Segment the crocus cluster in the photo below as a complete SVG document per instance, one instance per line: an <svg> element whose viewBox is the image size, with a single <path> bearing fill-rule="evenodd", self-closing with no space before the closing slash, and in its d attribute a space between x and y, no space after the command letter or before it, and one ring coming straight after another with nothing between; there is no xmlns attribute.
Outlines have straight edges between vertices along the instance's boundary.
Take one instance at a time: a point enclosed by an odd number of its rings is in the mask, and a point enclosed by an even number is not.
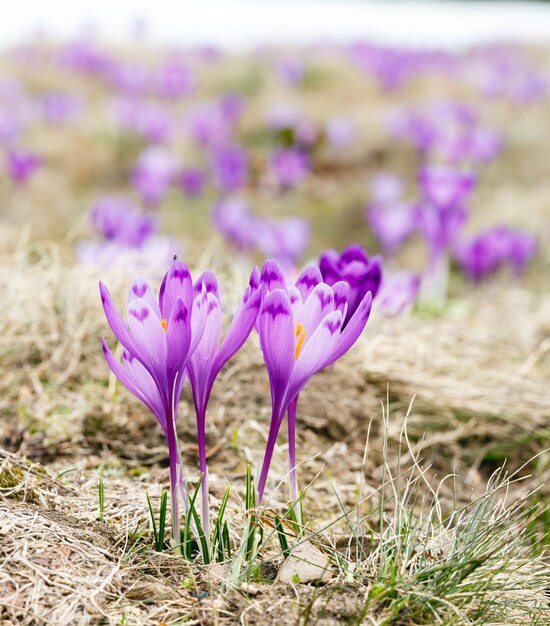
<svg viewBox="0 0 550 626"><path fill-rule="evenodd" d="M265 454L257 484L257 503L261 505L277 438L284 419L288 413L290 492L293 501L297 501L295 426L298 395L315 373L331 364L348 351L362 333L370 313L372 297L370 290L363 294L352 315L347 315L352 289L343 279L327 285L318 267L308 267L298 278L294 285L288 285L281 269L275 261L266 261L261 272L254 271L222 341L221 300L215 275L208 270L194 282L186 265L175 257L156 295L145 277L137 277L129 291L126 323L119 313L106 286L100 282L101 298L109 326L122 346L122 362L116 359L104 338L102 344L106 360L116 376L155 416L167 440L169 454L173 539L178 543L180 508L189 515L187 489L178 447L177 430L178 405L185 379L189 378L196 412L200 469L202 474L202 527L208 531L208 473L206 447L206 413L212 387L222 367L242 346L256 325L271 387L272 414Z"/></svg>

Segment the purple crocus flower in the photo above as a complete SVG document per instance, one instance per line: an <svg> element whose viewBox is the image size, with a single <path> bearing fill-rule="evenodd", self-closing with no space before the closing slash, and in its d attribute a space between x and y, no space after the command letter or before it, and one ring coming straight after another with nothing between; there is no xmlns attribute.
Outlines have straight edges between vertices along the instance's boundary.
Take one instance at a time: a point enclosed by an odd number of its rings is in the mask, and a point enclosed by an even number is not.
<svg viewBox="0 0 550 626"><path fill-rule="evenodd" d="M281 265L285 271L293 269L298 261L303 255L309 244L311 235L311 224L306 218L288 218L277 221L264 218L257 218L256 239L256 248L262 252L264 256L276 259Z"/></svg>
<svg viewBox="0 0 550 626"><path fill-rule="evenodd" d="M254 214L245 202L235 197L218 203L213 210L212 217L217 228L228 240L240 250L245 251L257 250L262 252L264 256L272 256L287 269L293 268L309 244L311 228L310 224L305 218L288 218L276 221Z"/></svg>
<svg viewBox="0 0 550 626"><path fill-rule="evenodd" d="M261 302L261 289L259 285L259 271L255 269L225 336L221 344L221 303L216 276L211 272L205 272L194 285L195 297L201 298L205 287L207 298L205 330L195 352L190 358L187 370L192 389L197 421L199 457L200 468L203 476L202 485L202 526L208 536L209 521L208 506L208 470L207 466L205 424L207 407L211 391L216 378L222 368L244 344L256 322Z"/></svg>
<svg viewBox="0 0 550 626"><path fill-rule="evenodd" d="M309 160L306 154L300 150L290 148L277 150L272 156L269 163L271 171L277 183L281 188L286 189L292 188L301 182L308 176L310 169Z"/></svg>
<svg viewBox="0 0 550 626"><path fill-rule="evenodd" d="M49 122L56 124L65 124L75 120L82 112L84 108L84 103L81 98L68 93L52 91L44 94L40 102L40 106L44 119Z"/></svg>
<svg viewBox="0 0 550 626"><path fill-rule="evenodd" d="M42 165L42 159L36 155L28 152L13 149L8 151L6 161L6 170L11 179L17 184L24 185L35 171Z"/></svg>
<svg viewBox="0 0 550 626"><path fill-rule="evenodd" d="M393 254L413 232L417 224L415 205L403 201L404 189L402 181L397 177L387 173L380 173L374 177L371 186L373 201L366 209L366 219L385 250L389 254Z"/></svg>
<svg viewBox="0 0 550 626"><path fill-rule="evenodd" d="M417 206L418 227L427 242L429 250L428 268L423 281L423 299L431 305L442 306L446 297L449 269L449 251L458 239L468 216L466 202L475 184L475 176L470 173L465 173L449 166L430 166L421 169L419 179L424 198Z"/></svg>
<svg viewBox="0 0 550 626"><path fill-rule="evenodd" d="M332 286L343 281L349 285L349 296L347 300L347 309L344 315L343 328L349 323L367 293L371 293L372 298L376 298L382 278L381 256L375 256L370 259L364 249L358 244L352 244L340 254L335 250L328 250L321 255L319 262L319 267L324 283Z"/></svg>
<svg viewBox="0 0 550 626"><path fill-rule="evenodd" d="M292 500L297 500L298 493L296 477L295 426L296 409L299 394L313 375L338 359L354 344L362 332L370 314L372 297L370 293L365 294L353 316L344 329L343 322L346 316L350 285L341 281L330 286L323 282L319 267L308 267L298 278L294 286L287 287L281 268L273 261L265 261L260 278L264 297L258 320L260 344L270 381L272 404L272 415L263 463L258 483L258 505L261 504L271 461L277 437L285 416L288 411L290 490Z"/></svg>
<svg viewBox="0 0 550 626"><path fill-rule="evenodd" d="M210 149L227 145L231 140L233 133L233 125L234 121L232 116L226 114L224 108L220 102L211 102L199 106L190 112L187 118L186 124L188 133L192 140L202 147Z"/></svg>
<svg viewBox="0 0 550 626"><path fill-rule="evenodd" d="M234 145L232 146L226 146L215 150L212 156L211 163L213 180L216 187L222 191L233 191L241 187L245 186L248 180L248 156L245 150L238 146Z"/></svg>
<svg viewBox="0 0 550 626"><path fill-rule="evenodd" d="M116 121L119 126L124 129L128 129L136 133L148 142L153 143L163 143L168 141L173 137L175 129L175 124L173 116L170 110L165 106L159 103L153 102L147 102L140 99L124 97L116 101L113 108Z"/></svg>
<svg viewBox="0 0 550 626"><path fill-rule="evenodd" d="M119 244L129 247L138 248L157 230L157 222L153 217L145 214L129 200L121 196L107 196L98 200L94 205L91 212L90 221L93 228L108 240L114 240Z"/></svg>
<svg viewBox="0 0 550 626"><path fill-rule="evenodd" d="M498 271L503 265L508 265L516 276L521 274L527 264L532 258L536 252L537 246L537 240L535 236L506 226L495 226L469 239L465 239L458 244L454 251L454 255L462 270L475 282L479 282Z"/></svg>
<svg viewBox="0 0 550 626"><path fill-rule="evenodd" d="M180 98L192 92L195 86L195 82L188 66L179 59L172 58L156 70L153 80L155 91L159 96L172 100Z"/></svg>
<svg viewBox="0 0 550 626"><path fill-rule="evenodd" d="M158 205L162 201L174 179L177 173L178 165L176 158L172 153L160 147L150 147L142 152L138 160L132 176L132 181L136 190L140 195L145 204L152 206Z"/></svg>
<svg viewBox="0 0 550 626"><path fill-rule="evenodd" d="M421 276L408 271L401 271L388 277L384 276L376 301L376 305L387 315L393 317L403 314L410 310L414 303L418 295L421 283Z"/></svg>
<svg viewBox="0 0 550 626"><path fill-rule="evenodd" d="M234 245L241 250L249 250L254 248L256 243L257 229L257 219L252 213L248 205L243 201L237 198L231 198L215 204L212 214L214 223L220 232Z"/></svg>
<svg viewBox="0 0 550 626"><path fill-rule="evenodd" d="M204 172L198 168L192 167L188 167L183 169L180 176L180 186L185 195L190 198L196 198L202 194L206 181L206 177Z"/></svg>
<svg viewBox="0 0 550 626"><path fill-rule="evenodd" d="M305 71L304 65L302 61L295 57L286 57L278 60L276 64L276 70L279 77L282 81L290 85L296 85L300 83L304 77Z"/></svg>
<svg viewBox="0 0 550 626"><path fill-rule="evenodd" d="M124 386L151 410L160 424L167 439L169 451L173 538L179 544L179 492L181 487L182 473L177 440L176 425L178 405L188 363L200 342L205 328L208 299L206 289L202 289L200 298L194 297L193 284L189 270L183 262L176 259L163 279L158 300L146 278L139 276L131 286L128 298L128 323L124 322L117 310L106 286L100 282L100 290L104 311L111 329L124 348L121 364L113 355L103 337L102 342L105 357L111 369Z"/></svg>

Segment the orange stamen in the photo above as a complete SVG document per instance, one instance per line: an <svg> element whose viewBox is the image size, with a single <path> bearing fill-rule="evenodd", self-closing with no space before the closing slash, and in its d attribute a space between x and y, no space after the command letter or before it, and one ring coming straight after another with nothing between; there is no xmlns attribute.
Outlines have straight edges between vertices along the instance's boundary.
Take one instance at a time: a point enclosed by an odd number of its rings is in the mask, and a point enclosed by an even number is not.
<svg viewBox="0 0 550 626"><path fill-rule="evenodd" d="M295 322L296 325L295 336L297 340L295 351L295 360L297 360L300 354L305 338L307 331L301 324Z"/></svg>
<svg viewBox="0 0 550 626"><path fill-rule="evenodd" d="M166 319L162 319L161 322L161 324L165 332L166 332L167 328L167 321Z"/></svg>

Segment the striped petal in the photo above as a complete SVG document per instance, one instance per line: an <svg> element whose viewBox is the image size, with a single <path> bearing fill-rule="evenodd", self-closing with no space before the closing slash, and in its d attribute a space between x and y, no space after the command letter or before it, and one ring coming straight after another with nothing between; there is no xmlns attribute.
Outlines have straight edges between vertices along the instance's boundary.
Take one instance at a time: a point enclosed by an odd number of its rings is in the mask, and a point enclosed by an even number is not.
<svg viewBox="0 0 550 626"><path fill-rule="evenodd" d="M193 286L190 272L186 265L182 261L175 259L172 264L161 285L159 296L160 308L163 318L169 320L172 310L178 297L182 300L186 307L190 310L192 305L193 297Z"/></svg>
<svg viewBox="0 0 550 626"><path fill-rule="evenodd" d="M281 289L276 289L266 297L259 315L259 327L260 343L270 380L274 409L282 410L281 403L287 388L288 382L294 366L295 344L292 309L287 294Z"/></svg>
<svg viewBox="0 0 550 626"><path fill-rule="evenodd" d="M324 282L319 268L316 266L309 266L300 274L296 281L295 285L301 295L303 303L305 302L313 290L319 283Z"/></svg>
<svg viewBox="0 0 550 626"><path fill-rule="evenodd" d="M325 317L302 350L296 362L289 384L288 393L286 401L292 400L315 373L324 368L329 357L334 351L338 343L343 322L341 311L334 311Z"/></svg>
<svg viewBox="0 0 550 626"><path fill-rule="evenodd" d="M140 359L154 377L158 384L162 386L166 385L166 369L167 347L166 334L161 322L147 302L140 299L134 299L128 307L128 323L134 342L144 359Z"/></svg>
<svg viewBox="0 0 550 626"><path fill-rule="evenodd" d="M128 296L127 304L130 304L134 299L139 298L144 300L148 303L159 319L162 317L157 299L147 279L143 276L138 276L131 285Z"/></svg>
<svg viewBox="0 0 550 626"><path fill-rule="evenodd" d="M372 303L372 297L369 291L364 297L357 309L346 325L339 337L339 340L335 348L326 361L325 367L339 358L349 350L357 340L361 334L367 322L370 315Z"/></svg>

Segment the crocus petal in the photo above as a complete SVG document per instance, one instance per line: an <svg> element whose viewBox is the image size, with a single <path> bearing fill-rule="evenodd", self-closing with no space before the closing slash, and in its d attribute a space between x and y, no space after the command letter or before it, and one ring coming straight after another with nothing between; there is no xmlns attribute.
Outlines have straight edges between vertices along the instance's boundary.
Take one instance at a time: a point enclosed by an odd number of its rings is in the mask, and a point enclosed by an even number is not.
<svg viewBox="0 0 550 626"><path fill-rule="evenodd" d="M204 331L195 351L193 355L193 360L201 359L210 362L213 360L218 348L221 335L221 311L219 302L214 293L207 293L206 316Z"/></svg>
<svg viewBox="0 0 550 626"><path fill-rule="evenodd" d="M207 293L213 293L218 301L220 303L220 298L218 284L217 279L215 275L212 271L205 271L199 278L195 283L194 288L194 297L201 293L203 284L204 284Z"/></svg>
<svg viewBox="0 0 550 626"><path fill-rule="evenodd" d="M324 283L319 283L313 290L308 298L304 303L301 317L296 320L306 329L306 343L322 320L330 313L334 312L334 298L332 288Z"/></svg>
<svg viewBox="0 0 550 626"><path fill-rule="evenodd" d="M298 277L295 284L301 295L303 303L305 302L315 287L324 280L318 267L314 266L309 266Z"/></svg>
<svg viewBox="0 0 550 626"><path fill-rule="evenodd" d="M314 374L325 367L328 358L334 351L338 343L340 336L340 332L343 322L342 312L338 311L334 311L325 317L302 350L297 360L289 382L288 389L287 401L292 400Z"/></svg>
<svg viewBox="0 0 550 626"><path fill-rule="evenodd" d="M160 385L165 381L167 347L166 334L160 321L148 303L140 299L134 299L128 307L128 321L130 329L132 333L132 338L140 352L147 360L143 363L155 378Z"/></svg>
<svg viewBox="0 0 550 626"><path fill-rule="evenodd" d="M217 375L225 363L242 347L249 335L256 321L261 304L262 294L261 289L258 287L246 301L243 306L240 306L226 333L225 337L213 362L210 376L213 380Z"/></svg>
<svg viewBox="0 0 550 626"><path fill-rule="evenodd" d="M262 268L261 277L261 281L266 294L276 289L280 289L284 290L286 287L286 281L283 273L280 267L276 261L267 259Z"/></svg>
<svg viewBox="0 0 550 626"><path fill-rule="evenodd" d="M189 311L191 309L193 296L193 288L191 276L188 268L182 261L175 259L172 264L162 283L160 290L159 297L161 313L164 319L169 319L177 298L180 297Z"/></svg>
<svg viewBox="0 0 550 626"><path fill-rule="evenodd" d="M160 400L160 394L151 395L144 393L140 387L136 385L136 381L114 357L104 338L102 336L102 344L104 355L109 366L120 382L134 395L153 412L161 424L166 424L166 418L163 406Z"/></svg>
<svg viewBox="0 0 550 626"><path fill-rule="evenodd" d="M201 294L196 297L193 302L191 323L192 327L191 340L191 344L189 348L189 357L193 354L202 338L204 332L208 310L208 295L204 286L201 293Z"/></svg>
<svg viewBox="0 0 550 626"><path fill-rule="evenodd" d="M260 282L261 276L257 266L255 266L252 271L249 280L249 285L254 291L260 284Z"/></svg>
<svg viewBox="0 0 550 626"><path fill-rule="evenodd" d="M372 304L372 296L369 291L364 297L360 304L340 335L339 340L335 348L326 361L324 367L335 361L348 351L357 340L364 328L369 318Z"/></svg>
<svg viewBox="0 0 550 626"><path fill-rule="evenodd" d="M167 348L166 367L167 375L169 381L173 381L176 376L185 366L188 358L191 339L191 320L190 311L184 303L182 299L178 297L172 310L171 316L167 323L166 334L166 344Z"/></svg>
<svg viewBox="0 0 550 626"><path fill-rule="evenodd" d="M294 328L292 309L287 294L281 289L276 289L266 297L262 306L259 317L259 327L260 343L270 380L274 410L282 410L280 403L284 396L290 375L294 366L294 355L295 351Z"/></svg>
<svg viewBox="0 0 550 626"><path fill-rule="evenodd" d="M159 319L162 317L158 303L153 291L147 279L143 276L138 276L133 282L129 291L127 304L129 304L137 298L145 300L156 314Z"/></svg>
<svg viewBox="0 0 550 626"><path fill-rule="evenodd" d="M350 287L348 283L344 281L337 281L332 287L334 298L334 306L335 310L339 310L342 314L345 320L348 305L348 301L350 296Z"/></svg>
<svg viewBox="0 0 550 626"><path fill-rule="evenodd" d="M104 310L108 323L116 337L125 348L135 355L136 352L136 347L132 337L127 326L118 312L114 304L109 291L103 282L99 283L101 297Z"/></svg>
<svg viewBox="0 0 550 626"><path fill-rule="evenodd" d="M166 430L166 416L161 395L156 384L148 370L132 355L124 349L122 357L124 365L124 369L130 380L143 394L150 402L154 409L153 411L164 431Z"/></svg>

